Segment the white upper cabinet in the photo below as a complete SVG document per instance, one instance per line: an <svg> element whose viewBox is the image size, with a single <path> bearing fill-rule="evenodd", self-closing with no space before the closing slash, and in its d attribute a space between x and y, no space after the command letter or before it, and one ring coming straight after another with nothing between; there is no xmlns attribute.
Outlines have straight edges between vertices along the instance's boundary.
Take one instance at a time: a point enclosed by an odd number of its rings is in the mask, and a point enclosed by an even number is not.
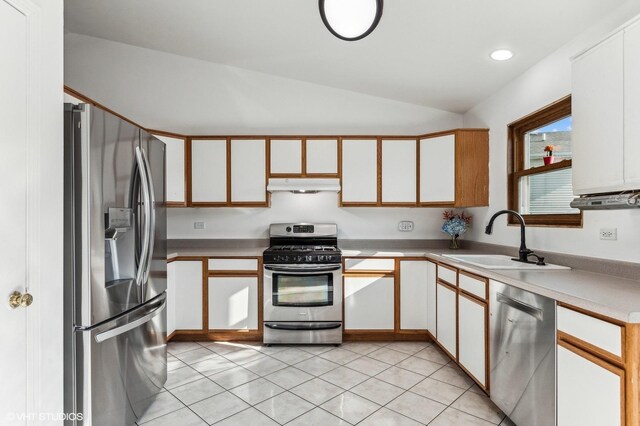
<svg viewBox="0 0 640 426"><path fill-rule="evenodd" d="M456 138L454 134L428 138L419 140L420 146L420 203L438 203L453 204L455 200L455 186L456 182L455 169L455 148Z"/></svg>
<svg viewBox="0 0 640 426"><path fill-rule="evenodd" d="M416 177L417 161L417 148L415 139L408 140L382 140L382 199L382 203L400 203L415 204L417 196L416 189L417 181Z"/></svg>
<svg viewBox="0 0 640 426"><path fill-rule="evenodd" d="M337 175L338 171L338 143L337 139L306 139L306 175Z"/></svg>
<svg viewBox="0 0 640 426"><path fill-rule="evenodd" d="M635 189L640 189L640 74L640 20L626 29L624 37L624 117L624 177L626 186Z"/></svg>
<svg viewBox="0 0 640 426"><path fill-rule="evenodd" d="M192 195L192 201L194 204L201 203L214 203L225 204L227 201L227 143L226 139L195 139L191 141Z"/></svg>
<svg viewBox="0 0 640 426"><path fill-rule="evenodd" d="M266 143L265 139L231 139L231 204L237 204L266 205Z"/></svg>
<svg viewBox="0 0 640 426"><path fill-rule="evenodd" d="M377 139L342 139L342 204L356 203L354 204L363 203L373 204L377 203Z"/></svg>
<svg viewBox="0 0 640 426"><path fill-rule="evenodd" d="M298 139L270 139L270 174L275 175L298 175L302 173L302 140Z"/></svg>
<svg viewBox="0 0 640 426"><path fill-rule="evenodd" d="M184 204L186 202L185 183L185 139L158 135L153 135L157 138L164 142L166 146L166 200L167 204L176 203Z"/></svg>

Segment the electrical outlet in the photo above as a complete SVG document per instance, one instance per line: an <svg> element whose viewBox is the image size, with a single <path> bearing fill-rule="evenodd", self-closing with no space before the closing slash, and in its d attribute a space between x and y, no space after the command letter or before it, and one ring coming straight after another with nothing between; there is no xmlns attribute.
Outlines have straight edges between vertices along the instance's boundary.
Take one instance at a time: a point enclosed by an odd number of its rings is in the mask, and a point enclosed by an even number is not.
<svg viewBox="0 0 640 426"><path fill-rule="evenodd" d="M617 228L601 228L599 233L601 241L602 240L617 240Z"/></svg>
<svg viewBox="0 0 640 426"><path fill-rule="evenodd" d="M205 222L199 221L195 221L193 227L195 228L193 229L202 230L206 228L206 226Z"/></svg>
<svg viewBox="0 0 640 426"><path fill-rule="evenodd" d="M411 232L414 228L414 223L411 221L400 221L398 225L398 230L404 232Z"/></svg>

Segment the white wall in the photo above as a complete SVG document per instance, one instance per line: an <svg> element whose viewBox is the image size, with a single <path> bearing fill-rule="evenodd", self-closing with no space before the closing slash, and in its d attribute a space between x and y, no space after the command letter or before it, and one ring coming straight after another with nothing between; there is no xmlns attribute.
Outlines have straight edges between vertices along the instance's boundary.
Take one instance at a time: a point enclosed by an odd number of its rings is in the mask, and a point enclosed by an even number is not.
<svg viewBox="0 0 640 426"><path fill-rule="evenodd" d="M65 84L146 127L187 134L416 134L459 127L463 124L461 115L426 107L404 103L357 93L217 64L77 34L67 33L65 37Z"/></svg>
<svg viewBox="0 0 640 426"><path fill-rule="evenodd" d="M271 208L207 208L169 209L168 219L168 238L174 239L179 238L268 238L268 224L280 222L326 222L337 223L340 239L445 239L449 237L440 231L442 209L408 208L338 208L338 194L334 193L302 194L273 193ZM400 220L413 220L416 228L411 232L401 232L396 229ZM193 229L193 221L206 221L206 230Z"/></svg>
<svg viewBox="0 0 640 426"><path fill-rule="evenodd" d="M507 177L506 173L507 125L512 122L566 95L571 93L571 68L570 57L592 44L640 12L640 4L636 2L624 6L606 17L598 24L543 60L489 98L472 109L464 115L464 127L490 127L490 209L471 209L476 218L476 226L468 238L480 241L508 245L519 245L519 228L505 226L506 218L499 219L491 236L484 235L482 223L486 223L492 213L507 206ZM640 210L584 212L584 227L580 229L552 228L529 228L527 235L529 248L611 259L640 262L640 250L637 245L640 240ZM600 227L616 227L618 231L618 241L603 241L598 238Z"/></svg>

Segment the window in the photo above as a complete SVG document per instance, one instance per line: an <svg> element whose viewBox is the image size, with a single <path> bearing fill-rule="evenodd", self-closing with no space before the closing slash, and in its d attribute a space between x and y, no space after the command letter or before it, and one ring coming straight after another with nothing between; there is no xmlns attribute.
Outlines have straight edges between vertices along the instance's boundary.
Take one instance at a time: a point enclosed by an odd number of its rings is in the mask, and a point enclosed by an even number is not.
<svg viewBox="0 0 640 426"><path fill-rule="evenodd" d="M508 126L509 140L508 176L509 208L522 214L528 225L549 226L569 226L578 227L582 226L582 212L570 207L570 203L573 198L571 164L572 166L572 132L571 97L568 96L513 123ZM544 160L548 154L545 150L547 146L553 146L553 160ZM511 216L508 223L518 223Z"/></svg>

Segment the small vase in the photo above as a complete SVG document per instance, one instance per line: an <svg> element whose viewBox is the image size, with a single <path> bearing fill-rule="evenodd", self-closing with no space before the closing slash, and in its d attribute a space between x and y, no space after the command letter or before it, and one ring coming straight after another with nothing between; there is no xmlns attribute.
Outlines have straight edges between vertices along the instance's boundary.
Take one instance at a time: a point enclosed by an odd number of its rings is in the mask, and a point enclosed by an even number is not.
<svg viewBox="0 0 640 426"><path fill-rule="evenodd" d="M456 236L452 236L450 243L449 249L454 250L460 249L460 242L457 235Z"/></svg>
<svg viewBox="0 0 640 426"><path fill-rule="evenodd" d="M553 164L554 162L555 157L553 156L547 156L543 157L544 164L547 165Z"/></svg>

